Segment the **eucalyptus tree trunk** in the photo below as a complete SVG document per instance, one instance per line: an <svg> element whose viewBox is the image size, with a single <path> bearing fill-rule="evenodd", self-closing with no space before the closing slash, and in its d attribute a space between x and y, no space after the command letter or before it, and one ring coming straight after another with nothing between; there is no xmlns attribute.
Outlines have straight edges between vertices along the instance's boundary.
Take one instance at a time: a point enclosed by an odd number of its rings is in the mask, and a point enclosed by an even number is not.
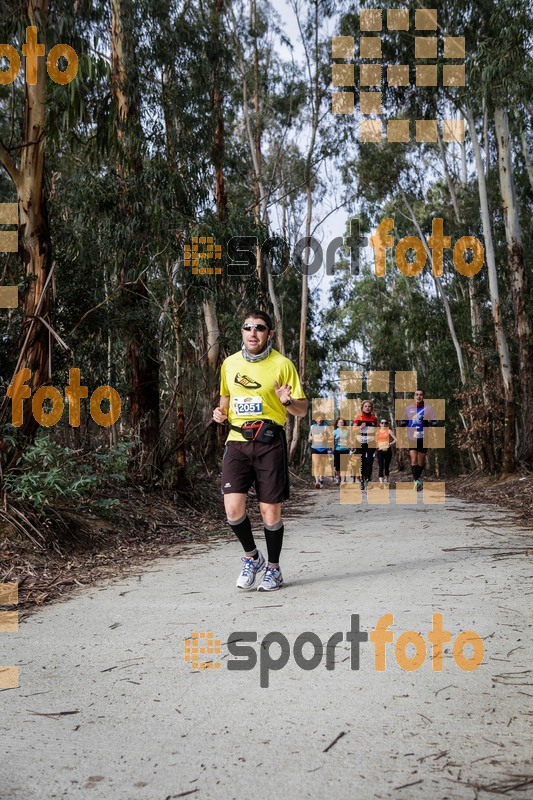
<svg viewBox="0 0 533 800"><path fill-rule="evenodd" d="M185 409L183 337L182 310L186 303L184 283L180 279L180 275L183 271L183 262L175 261L167 265L168 295L169 314L174 340L174 369L175 391L171 402L174 406L176 431L176 441L174 459L176 474L174 484L178 492L186 487L186 476L187 458L185 442ZM176 80L172 63L163 70L161 102L165 127L165 142L168 168L170 172L177 172L183 167L179 161L178 142L177 136L179 132L180 121L177 117L171 99L170 91L172 83Z"/></svg>
<svg viewBox="0 0 533 800"><path fill-rule="evenodd" d="M182 318L177 288L180 264L175 262L169 270L169 305L175 346L176 420L176 451L175 456L176 478L175 485L178 490L184 488L186 479L185 418L184 383L183 341Z"/></svg>
<svg viewBox="0 0 533 800"><path fill-rule="evenodd" d="M254 217L257 224L261 223L268 233L268 208L269 194L265 189L262 177L262 112L261 91L259 71L259 53L255 36L253 49L254 57L254 105L255 127L252 123L248 93L247 72L240 41L236 41L239 57L239 66L242 78L243 114L253 171ZM280 306L273 280L271 266L269 259L262 261L261 248L256 249L257 279L261 295L263 274L266 273L268 291L273 313L277 349L285 356L285 348ZM250 25L252 29L255 24L256 14L256 0L251 0L250 7Z"/></svg>
<svg viewBox="0 0 533 800"><path fill-rule="evenodd" d="M496 107L494 115L498 153L498 168L507 246L508 265L512 300L516 329L519 364L521 434L518 445L518 455L530 464L533 460L533 344L531 340L531 329L526 306L529 295L528 279L525 267L524 251L513 174L508 116L507 111L501 107Z"/></svg>
<svg viewBox="0 0 533 800"><path fill-rule="evenodd" d="M16 152L21 154L19 164L0 142L0 162L11 179L17 195L18 211L19 252L22 262L27 286L22 302L24 320L20 337L21 349L16 371L27 367L32 373L28 383L34 391L51 380L51 352L49 331L39 318L47 320L50 308L51 246L46 201L45 174L46 99L46 60L40 56L37 60L37 79L34 85L25 82L24 112L21 126L22 146ZM23 17L38 30L37 41L44 42L48 11L48 0L28 0ZM21 431L29 442L33 440L38 428L37 422L27 406ZM5 403L2 409L4 414L6 407Z"/></svg>
<svg viewBox="0 0 533 800"><path fill-rule="evenodd" d="M531 187L533 190L533 165L530 154L525 132L522 128L520 138L522 151Z"/></svg>
<svg viewBox="0 0 533 800"><path fill-rule="evenodd" d="M133 431L139 443L133 450L129 469L143 482L152 483L160 474L159 420L159 355L157 347L156 325L145 282L139 275L141 271L140 255L147 232L132 202L140 192L138 179L142 172L141 145L143 134L140 120L138 74L136 63L136 44L133 33L134 11L132 0L111 0L111 78L113 95L117 108L116 128L119 145L117 168L120 178L121 190L119 199L125 218L132 218L136 224L135 234L137 249L125 257L122 270L123 304L125 315L126 354L130 386L130 418Z"/></svg>
<svg viewBox="0 0 533 800"><path fill-rule="evenodd" d="M222 71L218 51L212 65L211 102L214 118L214 126L215 130L212 148L212 158L215 174L215 198L218 220L224 220L227 215L227 198L224 175L225 135L223 108L223 90L220 72ZM214 40L215 48L221 36L222 16L224 8L224 0L215 0L214 13Z"/></svg>
<svg viewBox="0 0 533 800"><path fill-rule="evenodd" d="M297 5L293 3L305 49L308 77L310 84L310 97L311 119L310 140L307 150L305 166L306 216L305 231L305 237L308 242L311 235L313 208L313 177L312 166L319 126L319 115L321 101L319 83L319 0L313 0L314 13L313 26L313 49L310 55L303 33ZM306 374L307 339L307 322L309 299L308 271L310 247L304 251L301 293L299 342L299 355L298 370L301 383L305 386ZM289 459L294 460L303 417L295 417L289 449Z"/></svg>
<svg viewBox="0 0 533 800"><path fill-rule="evenodd" d="M467 278L472 339L474 344L479 344L482 323L480 308L476 293L474 277ZM438 142L449 192L457 223L461 221L460 209L456 191L452 176L448 167L445 148L439 132ZM493 472L495 460L492 441L485 441L480 448L479 454L469 450L469 455L476 465ZM487 407L489 402L489 395L483 363L475 357L470 362L478 376L480 383L484 405ZM472 427L476 418L485 417L488 412L475 411L470 393L466 395L469 414L469 422ZM461 413L461 419L466 430L467 425L464 417Z"/></svg>
<svg viewBox="0 0 533 800"><path fill-rule="evenodd" d="M449 332L456 354L459 370L461 383L464 387L466 383L466 374L462 349L458 339L448 299L439 276L432 276L437 290L442 300ZM432 254L425 237L422 231L417 218L411 205L405 195L402 195L403 199L418 233L419 237L423 244L428 257L431 261Z"/></svg>
<svg viewBox="0 0 533 800"><path fill-rule="evenodd" d="M472 109L468 107L466 115L475 158L483 231L485 243L485 256L487 265L492 317L504 393L504 403L505 407L504 420L503 453L502 471L506 473L513 471L515 464L515 448L516 438L515 423L516 411L513 378L508 344L501 313L495 254L492 236L491 223L484 167Z"/></svg>

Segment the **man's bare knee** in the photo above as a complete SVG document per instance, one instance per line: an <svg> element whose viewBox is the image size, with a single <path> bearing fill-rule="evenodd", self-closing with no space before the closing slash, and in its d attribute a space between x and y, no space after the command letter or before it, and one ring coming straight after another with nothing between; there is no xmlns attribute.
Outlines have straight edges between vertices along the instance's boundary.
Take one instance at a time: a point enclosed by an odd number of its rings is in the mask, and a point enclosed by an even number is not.
<svg viewBox="0 0 533 800"><path fill-rule="evenodd" d="M260 503L260 510L262 517L264 523L268 525L274 525L278 523L281 519L281 504L274 504Z"/></svg>
<svg viewBox="0 0 533 800"><path fill-rule="evenodd" d="M246 495L235 493L224 495L224 505L227 517L229 521L235 521L241 519L246 512Z"/></svg>

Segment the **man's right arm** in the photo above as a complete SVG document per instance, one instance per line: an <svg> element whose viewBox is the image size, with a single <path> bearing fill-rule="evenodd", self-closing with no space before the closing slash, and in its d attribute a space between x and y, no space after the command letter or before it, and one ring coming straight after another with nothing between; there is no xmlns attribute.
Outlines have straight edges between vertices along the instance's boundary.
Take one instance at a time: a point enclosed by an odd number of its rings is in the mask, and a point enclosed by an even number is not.
<svg viewBox="0 0 533 800"><path fill-rule="evenodd" d="M220 397L219 406L214 409L213 414L213 420L218 423L222 424L228 420L228 414L230 397L221 395Z"/></svg>

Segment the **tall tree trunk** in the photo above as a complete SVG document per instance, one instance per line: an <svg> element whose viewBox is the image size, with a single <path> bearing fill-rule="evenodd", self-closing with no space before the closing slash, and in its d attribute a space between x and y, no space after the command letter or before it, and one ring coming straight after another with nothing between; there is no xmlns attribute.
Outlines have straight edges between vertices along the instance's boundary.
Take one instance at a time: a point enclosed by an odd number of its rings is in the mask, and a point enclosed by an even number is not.
<svg viewBox="0 0 533 800"><path fill-rule="evenodd" d="M175 407L176 440L175 459L176 478L173 484L178 491L184 489L186 485L186 466L184 392L183 336L181 310L184 304L183 296L184 292L179 279L181 263L177 261L167 266L169 309L175 349L175 382L176 386L174 399ZM179 168L178 163L177 132L179 124L170 97L170 88L175 78L172 65L168 65L163 71L162 80L162 107L165 126L165 135L167 162L169 172L177 172Z"/></svg>
<svg viewBox="0 0 533 800"><path fill-rule="evenodd" d="M212 68L211 103L214 117L215 129L212 151L212 158L215 174L215 197L217 213L217 219L221 221L227 218L227 199L224 176L224 143L225 137L223 107L223 92L221 76L220 49L220 44L222 25L222 17L224 6L224 0L215 0L213 30L213 45L215 49L215 55Z"/></svg>
<svg viewBox="0 0 533 800"><path fill-rule="evenodd" d="M437 291L441 298L443 303L448 328L450 335L456 354L460 375L461 385L466 385L466 375L463 355L461 346L458 339L450 308L448 299L441 281L439 277L433 276L434 281ZM419 237L423 244L428 257L431 261L432 254L413 209L406 196L402 195L403 199L418 233Z"/></svg>
<svg viewBox="0 0 533 800"><path fill-rule="evenodd" d="M481 313L476 294L474 278L468 278L468 289L470 312L472 339L475 345L479 343L481 328ZM456 191L452 176L448 167L445 148L439 132L438 138L440 151L447 183L456 220L459 224L461 220L460 209ZM492 472L494 463L493 442L486 442L483 446L481 454L469 451L469 456L474 459L476 466L487 468ZM477 372L481 385L485 408L488 404L488 389L485 379L483 365L479 359L473 358L473 368ZM471 396L468 392L467 399L470 426L474 426L475 419L480 413L474 407ZM463 415L460 415L465 428L467 427ZM466 177L464 176L464 185L466 185ZM482 462L480 465L480 457Z"/></svg>
<svg viewBox="0 0 533 800"><path fill-rule="evenodd" d="M530 154L529 148L524 129L522 128L520 138L522 151L525 162L530 184L533 190L533 165Z"/></svg>
<svg viewBox="0 0 533 800"><path fill-rule="evenodd" d="M254 218L257 225L262 224L268 235L268 204L269 196L264 187L262 179L262 155L261 112L259 72L259 54L257 46L257 38L254 38L254 94L255 128L252 122L249 105L247 75L247 71L240 42L237 41L240 71L242 76L243 113L253 170ZM282 321L279 303L272 276L270 259L263 260L260 246L256 252L257 274L260 295L262 294L263 274L266 273L267 284L269 296L272 307L276 333L276 345L279 351L285 355L285 351ZM256 3L252 0L250 7L250 25L252 29L255 24Z"/></svg>
<svg viewBox="0 0 533 800"><path fill-rule="evenodd" d="M531 328L527 314L526 303L529 296L528 278L525 267L524 252L513 174L508 116L506 109L497 106L494 113L498 154L498 168L507 246L508 264L512 299L516 328L519 364L521 434L518 445L518 455L530 464L533 460L533 348L531 340Z"/></svg>
<svg viewBox="0 0 533 800"><path fill-rule="evenodd" d="M181 315L177 293L177 288L179 269L179 263L175 263L169 270L170 285L169 290L169 302L175 346L175 370L176 392L176 478L175 485L178 490L183 489L186 483L185 419L184 402L184 375L183 352L183 339Z"/></svg>
<svg viewBox="0 0 533 800"><path fill-rule="evenodd" d="M205 324L207 335L207 355L206 359L209 367L212 372L216 373L218 367L220 348L220 331L217 317L215 301L212 297L208 297L202 304Z"/></svg>
<svg viewBox="0 0 533 800"><path fill-rule="evenodd" d="M122 278L124 288L123 303L125 312L126 350L130 387L130 411L131 425L140 445L133 450L130 468L141 481L151 484L160 474L159 423L159 362L155 319L144 280L138 276L141 271L141 254L148 234L143 220L134 209L129 197L138 194L142 165L141 145L143 136L140 120L138 74L135 58L136 46L133 33L134 11L132 0L111 0L111 55L112 89L117 107L117 134L120 144L120 152L117 167L122 184L121 203L125 216L134 219L136 229L134 234L132 251L125 255Z"/></svg>
<svg viewBox="0 0 533 800"><path fill-rule="evenodd" d="M466 116L475 157L482 223L485 245L485 253L487 266L494 332L499 359L505 400L503 455L502 468L504 472L512 472L515 465L515 445L516 441L515 422L516 410L512 371L508 344L501 315L499 292L496 264L492 233L486 181L485 176L483 162L472 109L468 107Z"/></svg>
<svg viewBox="0 0 533 800"><path fill-rule="evenodd" d="M305 172L306 212L305 237L308 242L311 235L311 231L313 208L313 180L312 165L319 125L319 116L321 101L319 78L319 0L313 0L313 36L312 55L309 54L298 11L297 4L293 2L293 8L296 14L300 32L305 49L310 91L311 124L310 139L306 155ZM298 367L301 383L305 386L306 374L308 298L309 293L308 284L308 269L310 248L306 248L305 252L304 265L304 272L302 276L300 318L299 362ZM289 459L294 460L298 443L302 417L295 417L291 441L289 447Z"/></svg>
<svg viewBox="0 0 533 800"><path fill-rule="evenodd" d="M16 370L27 368L31 371L29 384L34 391L51 380L51 358L49 333L46 327L38 318L48 319L50 306L50 271L51 267L50 234L46 206L45 173L46 93L46 60L41 56L37 61L37 82L33 85L25 82L24 114L22 132L23 146L20 150L20 163L19 167L5 148L0 142L0 162L12 180L17 193L19 220L19 251L23 265L27 288L22 302L24 317L21 333L21 351ZM48 7L48 0L28 0L26 11L30 24L37 28L37 42L45 42ZM38 425L27 404L21 431L31 442L35 436Z"/></svg>

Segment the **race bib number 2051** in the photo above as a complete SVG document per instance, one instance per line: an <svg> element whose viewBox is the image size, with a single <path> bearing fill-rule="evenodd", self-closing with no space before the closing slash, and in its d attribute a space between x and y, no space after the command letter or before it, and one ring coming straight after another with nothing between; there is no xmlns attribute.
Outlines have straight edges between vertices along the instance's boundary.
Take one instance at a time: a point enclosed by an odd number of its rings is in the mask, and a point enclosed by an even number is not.
<svg viewBox="0 0 533 800"><path fill-rule="evenodd" d="M261 415L263 411L262 398L257 396L253 396L249 397L235 397L233 401L233 411L236 416L240 416Z"/></svg>

